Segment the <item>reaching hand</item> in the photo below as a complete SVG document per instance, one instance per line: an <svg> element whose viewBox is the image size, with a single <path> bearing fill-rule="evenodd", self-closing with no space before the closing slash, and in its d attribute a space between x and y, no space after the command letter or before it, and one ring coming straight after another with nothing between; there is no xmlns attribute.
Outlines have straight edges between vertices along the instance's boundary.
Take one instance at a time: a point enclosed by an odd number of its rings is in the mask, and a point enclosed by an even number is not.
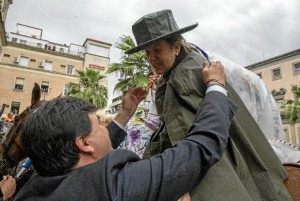
<svg viewBox="0 0 300 201"><path fill-rule="evenodd" d="M122 108L120 112L116 115L115 120L125 126L134 114L140 102L144 99L145 99L148 91L144 88L132 88L134 89L129 89L125 95L122 101Z"/></svg>
<svg viewBox="0 0 300 201"><path fill-rule="evenodd" d="M12 197L14 195L16 188L16 182L14 178L12 176L8 175L7 176L3 176L3 180L0 183L0 187L3 194L3 200L7 200L7 199Z"/></svg>
<svg viewBox="0 0 300 201"><path fill-rule="evenodd" d="M158 78L159 80L159 75L155 74L153 75L151 75L149 76L150 80L149 78L149 83L148 88L152 88L152 89L156 90L157 86L157 83L156 85Z"/></svg>
<svg viewBox="0 0 300 201"><path fill-rule="evenodd" d="M144 88L132 88L134 89L129 89L125 96L124 97L122 103L122 109L127 111L128 114L132 116L135 112L139 103L144 99L145 99L147 94L147 90Z"/></svg>

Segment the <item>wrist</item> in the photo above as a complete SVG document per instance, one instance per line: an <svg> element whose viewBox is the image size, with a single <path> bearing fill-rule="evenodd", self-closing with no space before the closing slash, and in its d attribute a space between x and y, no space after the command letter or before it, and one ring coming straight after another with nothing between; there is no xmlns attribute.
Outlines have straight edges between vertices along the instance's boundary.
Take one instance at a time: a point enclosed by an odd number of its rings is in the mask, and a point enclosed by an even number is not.
<svg viewBox="0 0 300 201"><path fill-rule="evenodd" d="M207 87L214 85L218 85L224 88L225 88L225 84L224 84L218 80L216 79L211 79L207 81L206 84Z"/></svg>
<svg viewBox="0 0 300 201"><path fill-rule="evenodd" d="M130 115L121 109L122 110L118 113L114 119L116 121L121 124L121 125L126 126L126 125L129 121L132 116L133 115Z"/></svg>

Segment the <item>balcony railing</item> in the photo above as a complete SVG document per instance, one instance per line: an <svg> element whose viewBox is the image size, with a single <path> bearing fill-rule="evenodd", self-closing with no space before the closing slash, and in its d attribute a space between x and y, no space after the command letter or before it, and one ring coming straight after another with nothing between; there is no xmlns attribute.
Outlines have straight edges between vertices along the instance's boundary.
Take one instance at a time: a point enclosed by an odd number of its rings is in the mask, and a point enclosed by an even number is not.
<svg viewBox="0 0 300 201"><path fill-rule="evenodd" d="M71 55L81 57L83 58L84 56L84 52L79 50L77 51L71 50L70 46L64 45L55 44L50 42L46 42L42 40L39 42L32 42L21 39L14 37L7 37L8 44L9 43L21 45L28 46L40 49L43 49L44 51L55 52L57 53Z"/></svg>

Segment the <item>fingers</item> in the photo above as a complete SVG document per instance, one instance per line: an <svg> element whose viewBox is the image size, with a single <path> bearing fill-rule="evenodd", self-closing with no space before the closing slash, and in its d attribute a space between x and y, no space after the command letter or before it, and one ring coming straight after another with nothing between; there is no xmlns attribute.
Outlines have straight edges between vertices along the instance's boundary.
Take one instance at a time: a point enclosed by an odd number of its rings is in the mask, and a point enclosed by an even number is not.
<svg viewBox="0 0 300 201"><path fill-rule="evenodd" d="M155 80L159 79L160 76L157 74L153 74L155 75L150 75L149 78L153 80Z"/></svg>
<svg viewBox="0 0 300 201"><path fill-rule="evenodd" d="M124 99L128 98L131 99L127 101L131 102L129 101L131 100L132 101L136 104L139 104L142 100L146 98L148 92L147 88L137 87L138 88L133 88L129 89L124 98Z"/></svg>
<svg viewBox="0 0 300 201"><path fill-rule="evenodd" d="M225 85L226 76L225 72L224 67L220 61L215 61L217 62L212 62L209 64L208 62L204 62L203 65L203 70L202 72L203 76L203 80L206 85L210 84L209 83L209 82L213 82L215 84L219 84L219 85L224 87Z"/></svg>
<svg viewBox="0 0 300 201"><path fill-rule="evenodd" d="M7 175L3 176L3 177L2 181L9 180L14 180L14 178L10 175Z"/></svg>
<svg viewBox="0 0 300 201"><path fill-rule="evenodd" d="M210 63L206 60L207 61L204 61L203 65L203 69L208 69L210 67Z"/></svg>
<svg viewBox="0 0 300 201"><path fill-rule="evenodd" d="M144 99L146 98L148 91L148 89L147 88L143 88L139 87L137 88L133 88L132 91L133 95L136 97L139 102Z"/></svg>
<svg viewBox="0 0 300 201"><path fill-rule="evenodd" d="M158 81L160 76L156 74L152 75L150 75L149 78L149 83L148 87L156 90L157 82Z"/></svg>

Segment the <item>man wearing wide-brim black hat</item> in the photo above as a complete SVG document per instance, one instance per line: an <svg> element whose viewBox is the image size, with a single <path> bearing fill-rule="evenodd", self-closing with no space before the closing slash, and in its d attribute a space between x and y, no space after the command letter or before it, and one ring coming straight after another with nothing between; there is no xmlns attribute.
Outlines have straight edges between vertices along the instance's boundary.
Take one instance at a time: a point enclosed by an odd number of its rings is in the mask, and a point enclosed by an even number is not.
<svg viewBox="0 0 300 201"><path fill-rule="evenodd" d="M133 24L132 29L138 46L124 53L131 54L145 49L148 60L152 66L156 74L160 75L157 88L156 97L156 102L157 110L164 123L152 137L149 145L144 154L144 158L163 152L166 149L171 147L184 138L192 123L197 110L201 107L205 92L206 87L199 75L205 59L205 52L199 50L187 43L181 34L191 30L197 27L197 23L183 28L179 28L174 18L171 10L163 10L145 15ZM270 200L291 200L290 196L282 182L287 178L287 174L273 150L259 127L248 111L241 99L231 86L227 84L226 89L230 98L239 108L234 117L230 130L230 136L225 154L208 172L190 194L192 199L196 201L200 200L219 201L232 201L241 200L245 201ZM214 80L215 84L221 85L218 80ZM171 181L176 183L176 177ZM199 164L199 166L205 166L205 164ZM151 84L156 84L152 80Z"/></svg>

